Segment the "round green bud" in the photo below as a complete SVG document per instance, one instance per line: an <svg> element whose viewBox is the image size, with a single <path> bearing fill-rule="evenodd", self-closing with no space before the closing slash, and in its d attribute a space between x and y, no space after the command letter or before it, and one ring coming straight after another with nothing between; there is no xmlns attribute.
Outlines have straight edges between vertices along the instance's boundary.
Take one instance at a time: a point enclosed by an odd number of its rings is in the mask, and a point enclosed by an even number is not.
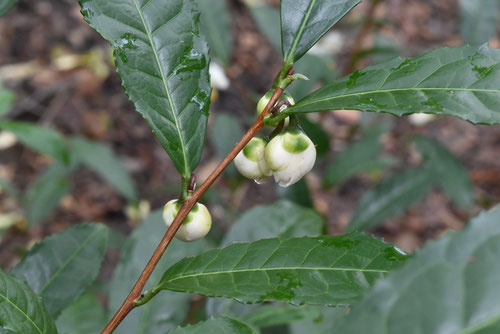
<svg viewBox="0 0 500 334"><path fill-rule="evenodd" d="M260 115L269 102L275 90L271 89L260 99L257 105L257 114ZM279 101L283 100L287 100L292 106L295 103L293 98L290 94L285 91L284 91L280 97Z"/></svg>
<svg viewBox="0 0 500 334"><path fill-rule="evenodd" d="M206 206L200 203L196 203L182 223L175 236L182 241L189 242L198 240L204 237L210 230L212 222L210 214ZM171 200L164 206L163 215L163 220L168 227L172 224L180 208L181 204L178 200Z"/></svg>

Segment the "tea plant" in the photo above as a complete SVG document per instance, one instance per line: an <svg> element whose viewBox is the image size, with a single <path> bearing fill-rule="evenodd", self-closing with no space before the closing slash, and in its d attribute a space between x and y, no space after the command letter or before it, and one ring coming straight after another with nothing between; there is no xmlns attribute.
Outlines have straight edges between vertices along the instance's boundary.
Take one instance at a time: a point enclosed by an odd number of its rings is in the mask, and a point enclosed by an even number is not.
<svg viewBox="0 0 500 334"><path fill-rule="evenodd" d="M256 121L203 183L196 188L195 170L201 158L205 138L211 91L208 72L210 61L208 47L199 29L200 14L194 0L126 0L119 2L103 0L80 0L82 16L113 46L116 67L126 94L145 119L178 170L182 189L177 199L169 199L163 211L156 211L132 233L124 245L123 254L107 289L111 319L107 324L100 305L87 290L97 274L108 243L108 229L102 224L81 224L42 240L9 274L0 271L0 323L4 330L20 333L97 332L104 326L102 333L255 333L266 327L288 324L291 333L320 333L495 333L500 329L499 277L500 207L479 214L461 231L450 232L410 256L394 246L361 231L403 211L437 183L458 206L468 209L472 202L470 183L462 166L445 148L422 136L413 139L424 158L420 167L406 170L381 183L363 197L351 221L349 234L325 237L323 220L318 213L286 200L250 209L234 223L216 249L204 239L189 244L173 239L177 232L182 241L201 239L210 229L211 219L207 208L198 201L233 160L243 176L259 181L270 176L283 188L297 183L313 166L320 147L306 129L314 126L300 114L344 109L404 116L416 113L453 116L479 124L499 124L500 52L487 45L437 49L419 57L407 59L396 58L355 72L309 94L310 86L304 86L299 100L288 96L286 90L304 82L308 73L297 73L296 63L329 29L362 0L323 1L319 0L282 0L280 13L283 66L275 78L270 92L262 97ZM380 150L379 131L365 133L364 142L343 153L327 172L327 185L336 185L367 167ZM206 304L207 320L181 328L193 294L210 297ZM209 39L215 45L213 53L226 65L228 39ZM57 159L64 150L50 145L39 149ZM223 7L223 1L211 8L208 0L200 0L200 6L208 11ZM251 8L256 18L263 13L258 7ZM268 24L278 25L276 18Z"/></svg>

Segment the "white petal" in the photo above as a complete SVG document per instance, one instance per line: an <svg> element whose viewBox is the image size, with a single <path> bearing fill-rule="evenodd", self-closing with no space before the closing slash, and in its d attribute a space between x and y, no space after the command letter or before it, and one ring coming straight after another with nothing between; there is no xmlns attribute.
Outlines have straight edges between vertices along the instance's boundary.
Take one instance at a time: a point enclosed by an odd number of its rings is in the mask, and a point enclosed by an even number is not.
<svg viewBox="0 0 500 334"><path fill-rule="evenodd" d="M421 113L414 113L416 114L411 114L409 117L409 122L414 125L418 126L422 126L430 122L436 118L436 115Z"/></svg>
<svg viewBox="0 0 500 334"><path fill-rule="evenodd" d="M0 150L6 149L14 145L17 141L16 136L12 133L7 131L3 131L1 132L0 133Z"/></svg>
<svg viewBox="0 0 500 334"><path fill-rule="evenodd" d="M211 77L211 85L215 88L219 89L220 90L224 90L228 89L230 85L230 81L226 75L224 70L222 66L215 62L211 62L209 68L209 73Z"/></svg>

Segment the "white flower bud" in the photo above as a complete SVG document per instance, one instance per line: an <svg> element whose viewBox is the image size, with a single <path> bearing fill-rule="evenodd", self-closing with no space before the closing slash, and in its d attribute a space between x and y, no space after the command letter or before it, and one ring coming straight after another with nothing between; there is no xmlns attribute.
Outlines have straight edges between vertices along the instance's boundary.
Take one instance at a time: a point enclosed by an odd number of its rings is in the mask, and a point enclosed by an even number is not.
<svg viewBox="0 0 500 334"><path fill-rule="evenodd" d="M200 239L207 235L211 227L212 222L210 214L206 206L200 203L196 203L190 212L184 220L176 234L176 237L181 240L187 242L195 241ZM163 215L163 219L168 227L171 225L179 210L181 205L178 200L171 200L164 206Z"/></svg>
<svg viewBox="0 0 500 334"><path fill-rule="evenodd" d="M316 157L316 149L309 137L299 130L288 130L273 138L266 147L265 154L265 158L272 171L276 182L283 187L287 187L297 182L306 174L311 170L314 165Z"/></svg>
<svg viewBox="0 0 500 334"><path fill-rule="evenodd" d="M223 67L217 63L215 62L211 62L209 68L209 72L211 79L211 83L212 87L223 91L228 89L230 85L230 81L228 77L226 75Z"/></svg>
<svg viewBox="0 0 500 334"><path fill-rule="evenodd" d="M423 113L416 113L409 115L409 122L414 125L417 126L422 126L432 121L436 118L436 115Z"/></svg>
<svg viewBox="0 0 500 334"><path fill-rule="evenodd" d="M247 144L238 154L234 160L234 162L239 172L244 176L250 179L261 180L273 174L267 165L265 158L265 150L267 142L266 140L260 137L253 137Z"/></svg>
<svg viewBox="0 0 500 334"><path fill-rule="evenodd" d="M274 91L275 90L271 89L260 99L257 105L257 114L260 115L266 107L274 92ZM292 96L286 92L283 92L279 100L286 100L291 104L289 105L294 105L294 100ZM287 127L289 124L289 118L288 116L285 120L284 126ZM282 106L279 110L279 112L283 111L286 107L287 106Z"/></svg>

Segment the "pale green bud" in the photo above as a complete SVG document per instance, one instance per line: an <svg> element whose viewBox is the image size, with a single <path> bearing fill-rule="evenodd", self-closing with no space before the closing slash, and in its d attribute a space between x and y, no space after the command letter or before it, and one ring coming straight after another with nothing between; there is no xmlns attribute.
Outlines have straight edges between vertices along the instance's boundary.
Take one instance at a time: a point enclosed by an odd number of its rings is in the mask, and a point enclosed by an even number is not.
<svg viewBox="0 0 500 334"><path fill-rule="evenodd" d="M264 138L258 137L253 137L239 153L234 160L235 165L239 172L245 177L259 181L273 174L267 165L265 158L265 149L267 142Z"/></svg>
<svg viewBox="0 0 500 334"><path fill-rule="evenodd" d="M205 237L210 230L212 222L210 213L206 207L200 203L196 203L190 212L184 220L176 234L176 237L181 240L187 242L195 241ZM163 215L163 220L168 227L172 224L181 206L179 200L171 200L164 206Z"/></svg>

